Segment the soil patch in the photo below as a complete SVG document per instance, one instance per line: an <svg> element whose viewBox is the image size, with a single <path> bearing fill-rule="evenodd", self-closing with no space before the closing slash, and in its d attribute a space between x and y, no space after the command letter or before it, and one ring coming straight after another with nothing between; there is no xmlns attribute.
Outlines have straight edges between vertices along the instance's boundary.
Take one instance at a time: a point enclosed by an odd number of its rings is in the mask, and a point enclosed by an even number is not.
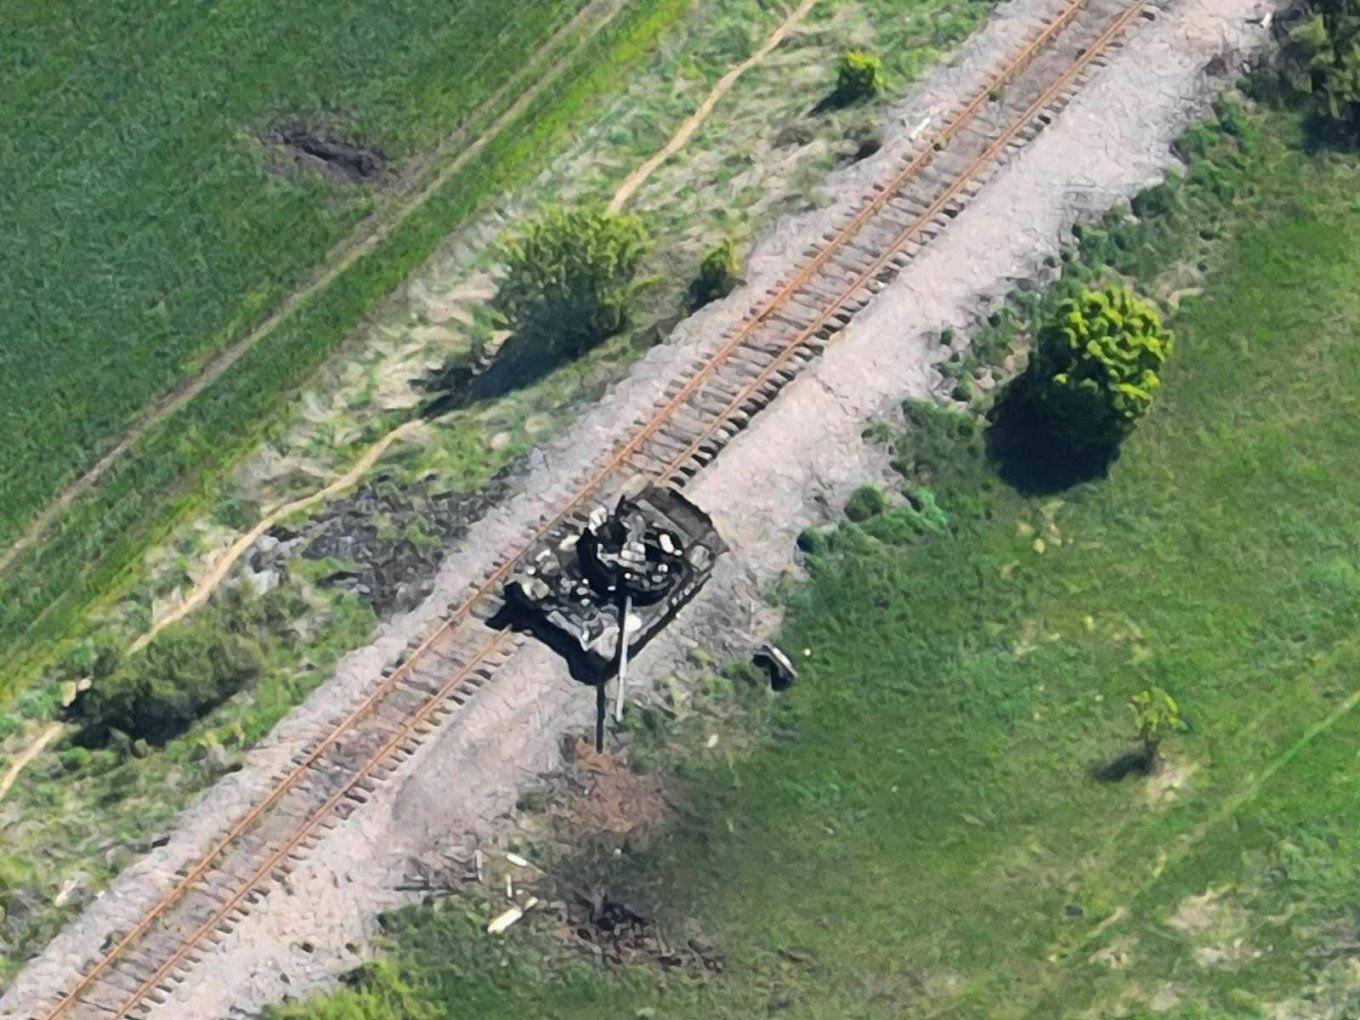
<svg viewBox="0 0 1360 1020"><path fill-rule="evenodd" d="M379 150L296 126L286 126L275 131L266 137L266 141L285 150L295 164L320 174L330 180L342 183L370 182L380 179L384 174L388 162L386 156Z"/></svg>
<svg viewBox="0 0 1360 1020"><path fill-rule="evenodd" d="M666 820L663 783L658 775L635 772L620 756L596 752L587 741L577 740L574 749L576 767L565 774L564 781L571 789L565 805L557 814L555 821L572 844L604 832L620 836L654 830Z"/></svg>

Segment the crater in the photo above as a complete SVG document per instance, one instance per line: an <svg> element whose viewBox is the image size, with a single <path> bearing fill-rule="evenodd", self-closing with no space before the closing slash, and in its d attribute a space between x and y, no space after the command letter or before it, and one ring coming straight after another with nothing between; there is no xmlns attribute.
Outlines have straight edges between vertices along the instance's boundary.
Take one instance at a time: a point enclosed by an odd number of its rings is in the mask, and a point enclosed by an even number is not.
<svg viewBox="0 0 1360 1020"><path fill-rule="evenodd" d="M298 125L288 125L275 130L265 137L265 142L283 151L294 164L338 183L359 183L379 181L385 175L388 159L380 150Z"/></svg>

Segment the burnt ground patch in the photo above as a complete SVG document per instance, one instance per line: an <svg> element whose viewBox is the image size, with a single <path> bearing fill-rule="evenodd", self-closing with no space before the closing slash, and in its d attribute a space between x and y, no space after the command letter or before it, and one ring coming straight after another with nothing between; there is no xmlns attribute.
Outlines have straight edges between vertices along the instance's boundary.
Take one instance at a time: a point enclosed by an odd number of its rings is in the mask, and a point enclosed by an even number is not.
<svg viewBox="0 0 1360 1020"><path fill-rule="evenodd" d="M339 134L294 124L276 128L262 139L271 146L281 151L289 163L301 167L338 183L353 183L376 182L385 177L389 160L381 150L366 146L352 139L344 139Z"/></svg>
<svg viewBox="0 0 1360 1020"><path fill-rule="evenodd" d="M431 592L433 579L448 550L448 544L462 536L471 524L510 492L509 467L475 492L463 493L440 489L434 480L412 485L397 485L391 478L379 477L332 504L302 530L304 560L335 560L350 565L318 580L322 586L352 591L380 614L413 609Z"/></svg>

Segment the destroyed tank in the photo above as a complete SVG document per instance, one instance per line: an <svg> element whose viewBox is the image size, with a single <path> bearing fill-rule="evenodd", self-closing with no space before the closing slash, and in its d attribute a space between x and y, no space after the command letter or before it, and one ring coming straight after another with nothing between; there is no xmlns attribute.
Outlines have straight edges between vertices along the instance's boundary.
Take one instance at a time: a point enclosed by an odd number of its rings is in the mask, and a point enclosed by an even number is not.
<svg viewBox="0 0 1360 1020"><path fill-rule="evenodd" d="M493 623L530 631L566 658L573 676L590 684L602 683L615 673L620 653L620 621L627 607L628 655L636 654L700 588L711 573L717 557L726 548L708 516L675 490L650 484L636 495L621 497L612 511L605 506L596 507L582 527L528 552L505 588L506 606Z"/></svg>

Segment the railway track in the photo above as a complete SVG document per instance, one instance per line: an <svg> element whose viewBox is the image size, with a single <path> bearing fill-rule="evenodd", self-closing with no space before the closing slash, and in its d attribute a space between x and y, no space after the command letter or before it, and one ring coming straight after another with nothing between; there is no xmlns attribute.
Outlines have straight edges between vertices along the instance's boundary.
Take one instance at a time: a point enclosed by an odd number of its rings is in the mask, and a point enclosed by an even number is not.
<svg viewBox="0 0 1360 1020"><path fill-rule="evenodd" d="M852 318L948 224L995 171L1053 120L1092 69L1104 62L1139 15L1152 17L1144 0L1071 0L1021 45L976 94L947 113L943 127L882 179L852 212L804 253L800 266L765 294L732 331L716 339L669 388L659 405L567 498L442 616L433 633L408 647L363 700L279 774L270 792L230 828L131 929L108 937L105 951L48 1002L33 1004L32 1020L111 1020L144 1015L172 996L176 985L211 946L223 939L329 830L365 802L376 786L405 762L442 721L486 685L522 639L507 632L489 630L484 622L501 607L499 591L522 553L561 530L580 525L593 507L609 500L640 476L683 488Z"/></svg>

